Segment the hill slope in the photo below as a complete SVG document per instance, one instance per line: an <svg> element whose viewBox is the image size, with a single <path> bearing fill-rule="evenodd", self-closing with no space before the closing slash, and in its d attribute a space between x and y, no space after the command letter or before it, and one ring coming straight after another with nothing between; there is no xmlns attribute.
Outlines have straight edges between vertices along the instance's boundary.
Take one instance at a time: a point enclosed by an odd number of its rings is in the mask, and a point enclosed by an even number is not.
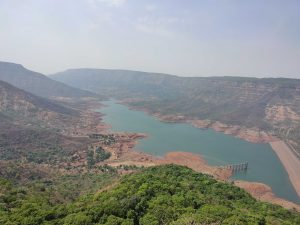
<svg viewBox="0 0 300 225"><path fill-rule="evenodd" d="M72 87L51 79L42 74L38 73L28 70L21 65L12 63L4 62L0 62L0 80L4 81L24 90L36 95L44 97L50 97L54 96L65 97L95 97L95 94Z"/></svg>
<svg viewBox="0 0 300 225"><path fill-rule="evenodd" d="M5 82L0 81L0 160L24 159L36 162L45 162L45 159L55 158L56 161L58 157L67 159L68 155L65 150L66 149L70 150L70 147L64 149L60 146L63 141L64 137L55 131L65 128L68 124L78 120L80 113L79 111L63 106L53 101L36 96L15 87Z"/></svg>
<svg viewBox="0 0 300 225"><path fill-rule="evenodd" d="M174 90L178 82L180 82L181 78L174 76L162 74L156 74L143 72L122 70L93 69L72 69L49 76L54 79L73 86L76 87L83 87L87 89L87 90L91 90L97 93L102 93L108 95L131 97L134 93L144 97L152 96L156 96L165 97L175 95L179 90Z"/></svg>
<svg viewBox="0 0 300 225"><path fill-rule="evenodd" d="M39 193L29 193L24 190L18 192L5 181L0 182L0 220L1 224L67 224L79 224L90 225L94 224L117 225L156 225L165 224L180 225L203 224L255 224L259 225L268 224L300 224L300 214L285 210L281 207L257 201L244 191L229 184L218 182L207 175L199 174L185 167L172 165L148 168L140 172L123 177L119 183L101 190L97 193L86 196L68 205L55 203L51 203L47 190L41 188ZM12 197L14 193L18 193L17 197Z"/></svg>
<svg viewBox="0 0 300 225"><path fill-rule="evenodd" d="M0 80L0 112L9 114L13 113L14 114L18 114L24 116L39 116L36 114L44 112L61 114L70 115L76 115L77 113L76 111L44 98L39 97L22 90Z"/></svg>

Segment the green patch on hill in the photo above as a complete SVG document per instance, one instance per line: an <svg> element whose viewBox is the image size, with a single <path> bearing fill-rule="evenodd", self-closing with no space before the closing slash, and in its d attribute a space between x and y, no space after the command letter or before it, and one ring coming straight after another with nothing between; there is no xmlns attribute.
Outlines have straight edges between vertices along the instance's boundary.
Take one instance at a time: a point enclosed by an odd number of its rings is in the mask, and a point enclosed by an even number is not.
<svg viewBox="0 0 300 225"><path fill-rule="evenodd" d="M106 188L94 194L86 195L70 204L62 204L50 202L46 194L30 194L18 189L13 188L10 183L4 180L0 181L0 224L61 224L84 225L94 224L119 225L149 225L170 224L174 225L203 224L300 224L300 214L286 210L281 207L257 201L244 191L229 184L216 181L210 176L197 173L185 167L173 165L168 165L144 169L140 172L124 176L118 184Z"/></svg>

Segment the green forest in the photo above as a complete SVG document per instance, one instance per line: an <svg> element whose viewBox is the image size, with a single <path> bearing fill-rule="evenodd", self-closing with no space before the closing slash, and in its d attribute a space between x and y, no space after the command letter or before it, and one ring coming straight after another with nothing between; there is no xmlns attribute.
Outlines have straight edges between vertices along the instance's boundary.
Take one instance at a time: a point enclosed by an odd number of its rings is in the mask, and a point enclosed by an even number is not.
<svg viewBox="0 0 300 225"><path fill-rule="evenodd" d="M93 191L79 195L68 201L57 201L53 196L54 191L48 190L58 188L52 185L33 185L33 187L25 186L20 187L16 184L4 179L0 179L0 225L37 225L41 224L54 225L88 225L92 224L119 225L161 225L166 224L175 225L220 224L255 224L259 225L268 224L300 224L300 213L286 210L279 206L257 201L243 190L230 184L217 181L208 175L198 173L186 167L174 165L164 165L136 170L136 172L121 177L113 174L106 174L93 178L95 185L101 181L98 189L90 187ZM76 187L72 187L72 182L64 180L62 183L67 186L69 182L71 187L64 186L65 190L72 192Z"/></svg>

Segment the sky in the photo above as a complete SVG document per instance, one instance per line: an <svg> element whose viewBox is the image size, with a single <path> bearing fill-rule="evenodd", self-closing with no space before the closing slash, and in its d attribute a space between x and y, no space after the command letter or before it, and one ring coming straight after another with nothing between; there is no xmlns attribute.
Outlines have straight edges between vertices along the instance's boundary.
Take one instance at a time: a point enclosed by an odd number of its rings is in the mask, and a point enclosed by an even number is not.
<svg viewBox="0 0 300 225"><path fill-rule="evenodd" d="M123 69L173 74L183 76L240 76L300 78L300 0L140 0L0 0L0 61L5 61L19 63L30 69L46 74L50 74L72 68L92 68Z"/></svg>

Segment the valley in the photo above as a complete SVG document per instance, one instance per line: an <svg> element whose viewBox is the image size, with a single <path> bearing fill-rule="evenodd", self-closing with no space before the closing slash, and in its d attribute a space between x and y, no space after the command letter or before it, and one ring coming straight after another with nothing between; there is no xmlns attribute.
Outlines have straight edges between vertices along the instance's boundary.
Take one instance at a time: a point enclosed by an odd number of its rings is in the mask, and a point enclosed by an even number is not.
<svg viewBox="0 0 300 225"><path fill-rule="evenodd" d="M131 88L116 87L113 92L106 90L95 93L87 88L83 91L77 88L52 80L44 75L30 71L17 64L0 63L0 72L0 89L0 224L14 224L13 221L20 221L16 224L73 224L74 221L87 220L87 224L106 223L113 219L102 214L92 220L85 209L99 207L99 202L90 202L90 196L105 196L124 186L123 180L129 183L136 176L153 176L152 171L170 174L169 180L158 181L157 185L171 182L176 180L173 173L184 174L192 179L194 173L200 174L207 184L216 182L217 191L207 195L201 204L209 207L210 203L222 205L214 196L221 193L217 187L222 186L225 192L222 196L237 210L248 210L250 221L255 210L232 200L236 196L265 208L264 221L291 221L291 225L299 220L300 202L284 168L268 144L281 138L264 129L250 128L245 125L231 125L210 119L203 119L179 113L164 112L165 107L169 107L174 96L168 90L164 90L161 99L165 96L170 96L163 106L150 105L159 100L158 93L160 89L156 86L152 91L145 93L143 88L131 92ZM249 170L245 173L234 173L222 166L249 161ZM126 215L113 211L115 216L132 224L134 220L145 220L142 215ZM141 201L151 201L161 194L162 189L157 192L154 196L150 195ZM196 193L192 185L199 185L205 189L196 178L195 183L186 186L192 193ZM37 86L41 78L46 83L42 89L32 89L31 86ZM268 215L272 211L283 210L283 217ZM287 117L297 120L297 116L288 109ZM73 211L74 205L82 205L82 212ZM184 210L191 200L186 200L180 206ZM178 193L170 185L166 193ZM222 221L236 215L223 214ZM192 205L192 212L196 212L201 205ZM141 193L144 185L153 185L145 181L138 193ZM116 101L106 101L110 98L116 98ZM133 200L137 197L127 193ZM175 216L178 220L186 217ZM178 185L186 185L177 180ZM131 209L137 213L141 209ZM269 175L275 172L276 178ZM111 203L105 203L109 209ZM48 88L53 84L56 88ZM140 98L132 98L136 94ZM179 179L185 179L183 174ZM151 90L146 83L147 90Z"/></svg>
<svg viewBox="0 0 300 225"><path fill-rule="evenodd" d="M166 74L150 73L136 71L89 69L72 69L49 76L57 80L79 88L83 88L100 94L109 98L113 97L132 109L143 111L158 118L162 121L176 123L188 123L198 128L205 129L210 129L237 137L253 143L281 143L272 145L276 150L275 152L287 170L297 192L300 193L298 172L300 162L299 158L300 150L299 135L300 123L299 119L300 113L300 84L299 79L273 78L264 78L218 77L180 77ZM293 168L288 165L290 160L295 162ZM284 156L285 150L290 157L287 161Z"/></svg>
<svg viewBox="0 0 300 225"><path fill-rule="evenodd" d="M239 0L163 0L80 0L76 1L44 0L17 1L13 0L0 0L0 225L300 225L300 5L300 0L243 1Z"/></svg>
<svg viewBox="0 0 300 225"><path fill-rule="evenodd" d="M86 89L105 96L115 98L136 109L144 110L165 120L191 122L197 126L204 127L213 127L255 142L268 142L277 138L286 142L295 149L295 154L299 155L300 147L300 123L299 119L300 111L300 79L272 78L212 77L181 77L164 74L122 70L80 69L72 69L52 75L50 77L78 88Z"/></svg>

